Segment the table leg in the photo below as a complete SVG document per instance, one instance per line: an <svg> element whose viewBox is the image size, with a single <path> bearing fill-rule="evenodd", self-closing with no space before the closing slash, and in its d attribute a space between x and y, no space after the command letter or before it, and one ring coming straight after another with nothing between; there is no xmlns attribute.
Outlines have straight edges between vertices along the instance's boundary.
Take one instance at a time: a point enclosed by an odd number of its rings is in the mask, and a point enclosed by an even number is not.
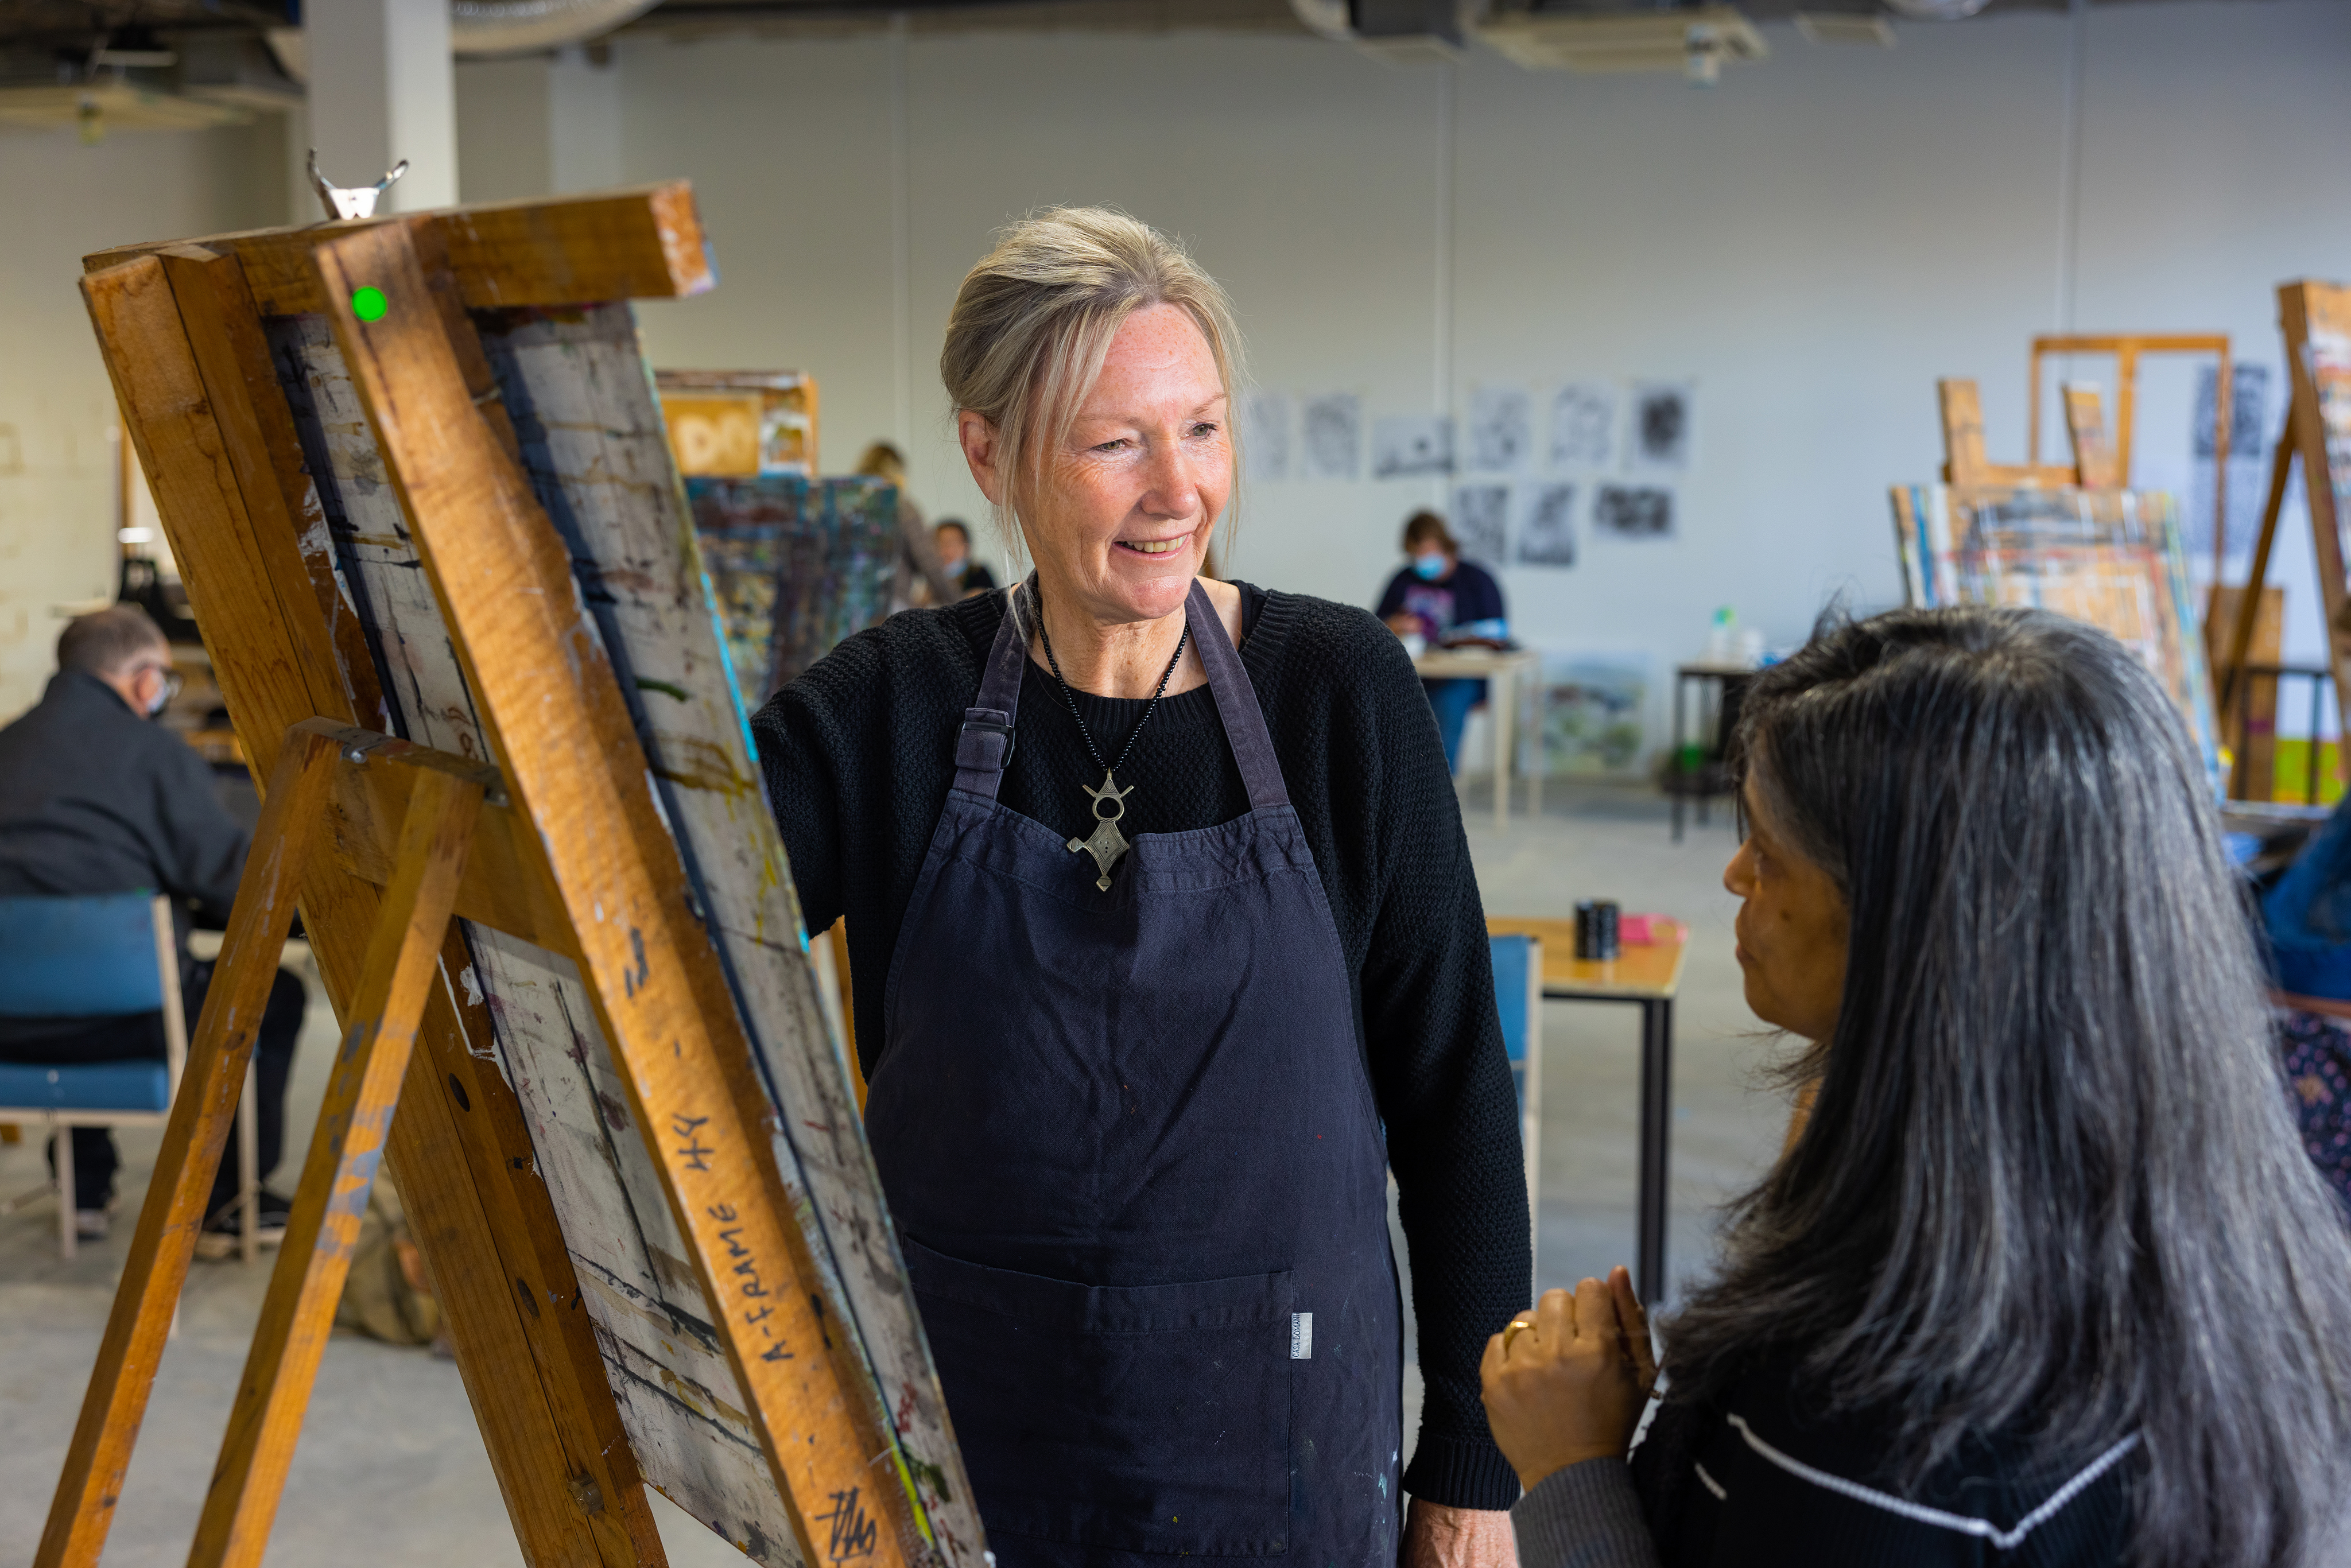
<svg viewBox="0 0 2351 1568"><path fill-rule="evenodd" d="M1668 1211L1668 1155L1671 1123L1672 1000L1659 999L1642 1003L1643 1023L1636 1289L1643 1302L1653 1308L1665 1302Z"/></svg>
<svg viewBox="0 0 2351 1568"><path fill-rule="evenodd" d="M1510 791L1510 769L1514 709L1514 674L1506 664L1489 680L1489 706L1493 714L1496 752L1494 762L1495 815L1498 831L1507 829Z"/></svg>
<svg viewBox="0 0 2351 1568"><path fill-rule="evenodd" d="M1683 840L1684 797L1683 792L1683 735L1685 716L1685 683L1677 674L1674 684L1672 748L1669 757L1669 775L1672 797L1672 841L1678 843Z"/></svg>
<svg viewBox="0 0 2351 1568"><path fill-rule="evenodd" d="M1547 767L1547 716L1548 686L1541 678L1539 668L1531 684L1531 720L1533 727L1535 766L1529 779L1528 813L1531 819L1539 820L1541 813L1541 791Z"/></svg>

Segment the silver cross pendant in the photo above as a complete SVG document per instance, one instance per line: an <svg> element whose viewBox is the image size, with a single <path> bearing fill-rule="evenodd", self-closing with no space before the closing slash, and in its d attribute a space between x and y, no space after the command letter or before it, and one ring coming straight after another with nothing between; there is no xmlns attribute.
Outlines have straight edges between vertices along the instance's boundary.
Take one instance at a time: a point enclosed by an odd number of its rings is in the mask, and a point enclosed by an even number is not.
<svg viewBox="0 0 2351 1568"><path fill-rule="evenodd" d="M1123 800L1135 787L1119 790L1110 771L1106 770L1103 787L1083 790L1091 797L1097 825L1088 838L1070 838L1065 847L1071 852L1086 852L1093 858L1100 873L1096 885L1102 892L1110 890L1112 870L1132 847L1116 825L1123 814ZM1103 809L1106 802L1112 809L1106 815Z"/></svg>

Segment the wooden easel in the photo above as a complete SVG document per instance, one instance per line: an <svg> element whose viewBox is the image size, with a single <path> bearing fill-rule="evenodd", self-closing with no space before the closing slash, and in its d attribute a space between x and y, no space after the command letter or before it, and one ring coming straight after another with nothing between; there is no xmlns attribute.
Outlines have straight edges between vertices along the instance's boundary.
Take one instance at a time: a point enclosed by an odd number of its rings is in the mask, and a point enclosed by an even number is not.
<svg viewBox="0 0 2351 1568"><path fill-rule="evenodd" d="M2294 464L2298 456L2303 469L2338 714L2351 713L2351 583L2346 583L2341 508L2351 497L2351 287L2305 280L2282 285L2277 291L2290 386L2287 426L2273 451L2268 491L2248 582L2237 601L2241 605L2260 601ZM2214 685L2224 712L2249 657L2255 617L2237 615Z"/></svg>
<svg viewBox="0 0 2351 1568"><path fill-rule="evenodd" d="M2097 455L2099 478L2081 465L2082 440L2075 427L2074 388L2064 390L2068 425L2085 487L2128 488L2135 422L2136 378L2139 356L2153 353L2211 354L2217 356L2214 446L2215 471L2214 556L2216 582L2225 549L2227 476L2233 392L2230 339L2224 334L2044 334L2033 338L2030 359L2028 463L2038 463L2041 429L2042 362L2050 354L2111 354L2116 361L2116 420L2112 437Z"/></svg>
<svg viewBox="0 0 2351 1568"><path fill-rule="evenodd" d="M344 1036L190 1560L198 1565L259 1563L379 1156L393 1161L527 1563L614 1568L664 1563L640 1460L695 1479L675 1445L749 1448L789 1523L789 1542L730 1516L726 1532L762 1562L978 1564L982 1540L852 1109L852 1094L794 947L747 975L739 886L755 883L805 945L747 752L647 722L620 677L650 642L635 617L676 608L680 656L716 647L706 601L671 606L695 560L634 563L671 587L640 603L579 517L561 534L541 501L576 509L583 492L544 466L549 374L518 369L517 336L543 329L590 364L577 331L601 330L618 371L610 422L650 401L628 319L601 302L695 293L713 281L684 185L141 247L91 256L82 288L246 755L277 759L228 935L36 1563L38 1568L96 1563L122 1483L288 921L298 904ZM701 1293L706 1322L665 1301L674 1339L704 1342L741 1402L638 1453L632 1351L612 1331L625 1290L590 1270L578 1191L558 1190L561 1151L539 1145L505 1052L518 1026L485 1002L496 953L528 946L589 1004L570 1024L575 1061L604 1051L621 1093L601 1111L613 1166L650 1170L675 1294ZM767 857L738 877L695 825L707 798L750 803L740 833ZM434 722L428 684L460 695L455 749L391 737ZM664 465L639 522L667 537L676 482ZM430 587L391 607L365 591L390 580ZM727 1399L656 1365L687 1404ZM327 403L348 392L364 422L332 421ZM632 685L695 695L637 666Z"/></svg>

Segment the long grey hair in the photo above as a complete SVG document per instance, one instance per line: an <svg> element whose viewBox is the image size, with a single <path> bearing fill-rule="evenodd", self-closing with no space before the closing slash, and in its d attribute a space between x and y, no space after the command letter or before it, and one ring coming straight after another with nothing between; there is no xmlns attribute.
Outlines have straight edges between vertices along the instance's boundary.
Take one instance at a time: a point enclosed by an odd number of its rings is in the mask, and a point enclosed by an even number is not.
<svg viewBox="0 0 2351 1568"><path fill-rule="evenodd" d="M2035 610L1941 609L1824 620L1806 649L1758 676L1745 697L1740 748L1763 811L1842 887L1850 911L1850 952L1838 1023L1799 1068L1818 1088L1810 1125L1763 1181L1731 1207L1724 1267L1666 1331L1673 1397L1719 1396L1747 1357L1767 1351L1794 1361L1808 1396L1895 1422L1898 1468L1914 1481L1972 1436L2023 1440L2035 1461L2075 1467L2132 1434L2133 1559L2147 1568L2241 1568L2317 1560L2351 1472L2351 1237L2296 1137L2269 1030L2257 957L2199 758L2166 692L2131 653L2102 632Z"/></svg>

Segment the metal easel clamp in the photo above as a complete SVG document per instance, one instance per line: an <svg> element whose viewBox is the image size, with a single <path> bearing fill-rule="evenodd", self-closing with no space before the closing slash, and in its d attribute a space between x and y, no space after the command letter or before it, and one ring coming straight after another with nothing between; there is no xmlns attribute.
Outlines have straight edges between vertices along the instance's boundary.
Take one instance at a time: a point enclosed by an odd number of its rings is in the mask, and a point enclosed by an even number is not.
<svg viewBox="0 0 2351 1568"><path fill-rule="evenodd" d="M403 158L371 186L339 187L328 181L319 169L315 147L309 151L306 168L310 183L322 202L329 221L350 221L372 218L381 193L407 172L410 163Z"/></svg>

